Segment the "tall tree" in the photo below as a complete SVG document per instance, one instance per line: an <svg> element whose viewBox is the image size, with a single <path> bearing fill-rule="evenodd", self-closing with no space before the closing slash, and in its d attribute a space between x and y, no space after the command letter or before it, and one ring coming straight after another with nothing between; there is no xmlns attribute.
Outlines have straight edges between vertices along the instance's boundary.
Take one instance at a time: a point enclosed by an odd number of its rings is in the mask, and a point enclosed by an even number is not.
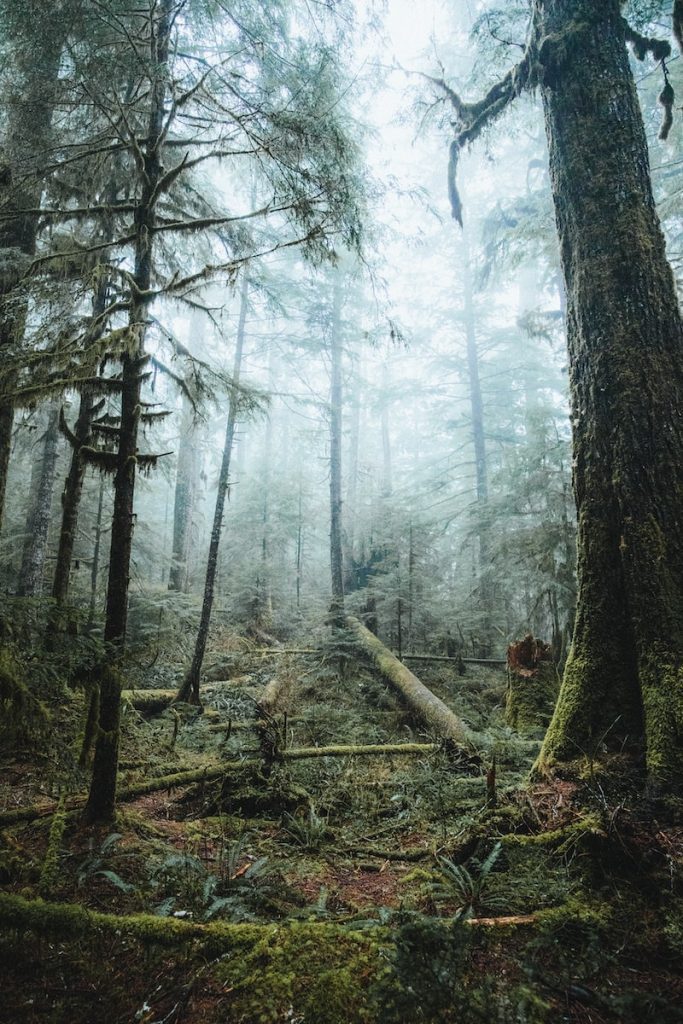
<svg viewBox="0 0 683 1024"><path fill-rule="evenodd" d="M455 112L459 129L451 145L449 186L454 217L463 217L455 179L458 154L525 88L540 84L550 156L551 180L566 291L574 454L574 486L578 515L578 608L573 640L558 702L539 760L543 766L574 758L582 751L597 755L602 744L626 746L636 755L643 750L650 778L654 784L683 784L683 548L680 513L683 506L683 330L676 291L652 195L646 138L626 43L661 60L670 53L670 45L642 37L626 23L618 0L534 0L529 38L523 57L479 103L466 103L442 79L439 84Z"/></svg>
<svg viewBox="0 0 683 1024"><path fill-rule="evenodd" d="M331 320L329 328L330 386L329 420L330 424L330 554L332 602L331 611L333 622L342 622L344 610L344 594L342 532L342 402L343 398L342 379L342 342L341 319L343 300L343 286L339 270L334 275Z"/></svg>
<svg viewBox="0 0 683 1024"><path fill-rule="evenodd" d="M26 268L35 251L38 223L35 217L24 212L35 207L40 197L40 180L37 169L45 155L55 102L55 90L64 35L64 4L56 2L38 16L32 5L15 4L10 0L0 2L0 29L4 36L3 56L5 67L3 86L2 132L3 140L0 150L0 284L0 356L3 364L0 368L0 527L2 523L15 408L14 391L16 376L12 367L22 340L27 309L27 296L21 285Z"/></svg>
<svg viewBox="0 0 683 1024"><path fill-rule="evenodd" d="M54 488L58 453L59 431L58 427L59 409L55 402L47 407L44 420L45 428L41 438L41 451L39 459L33 464L29 501L29 506L17 594L24 597L32 597L41 595L51 515L51 507Z"/></svg>
<svg viewBox="0 0 683 1024"><path fill-rule="evenodd" d="M201 614L192 660L176 699L200 704L200 679L208 638L214 599L219 550L230 475L230 468L238 410L239 392L248 308L249 282L246 268L243 272L240 294L240 302L232 376L232 385L221 464L219 475L212 529L209 546Z"/></svg>

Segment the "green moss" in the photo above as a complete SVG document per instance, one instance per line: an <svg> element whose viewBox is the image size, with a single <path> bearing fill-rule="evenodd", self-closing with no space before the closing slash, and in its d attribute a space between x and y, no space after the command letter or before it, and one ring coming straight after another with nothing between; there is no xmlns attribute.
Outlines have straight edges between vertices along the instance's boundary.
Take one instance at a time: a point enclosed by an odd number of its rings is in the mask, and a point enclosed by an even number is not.
<svg viewBox="0 0 683 1024"><path fill-rule="evenodd" d="M587 814L571 824L558 829L535 834L511 834L500 837L504 845L513 847L538 846L554 847L558 853L563 854L569 853L578 844L590 837L602 840L606 838L606 833L598 814Z"/></svg>
<svg viewBox="0 0 683 1024"><path fill-rule="evenodd" d="M44 735L49 722L49 717L43 705L30 691L24 678L22 670L12 651L7 647L0 647L0 715L2 719L2 728L0 745L10 750L21 744L39 741Z"/></svg>
<svg viewBox="0 0 683 1024"><path fill-rule="evenodd" d="M231 1013L234 1020L248 1020L254 1024L273 1024L291 1013L298 1019L324 1024L368 1023L375 1019L368 1003L369 986L385 969L381 954L383 946L381 932L354 933L338 925L293 924L268 929L241 961L233 958L221 965L219 976L232 989Z"/></svg>
<svg viewBox="0 0 683 1024"><path fill-rule="evenodd" d="M39 891L44 898L53 894L58 885L60 873L60 857L62 840L68 819L68 815L65 806L64 796L62 794L52 820L48 839L48 843L41 871L39 883Z"/></svg>
<svg viewBox="0 0 683 1024"><path fill-rule="evenodd" d="M554 664L550 662L542 662L531 676L522 676L516 673L510 673L506 698L506 708L505 715L507 723L513 728L519 731L532 730L546 727L552 715L559 689L559 678Z"/></svg>
<svg viewBox="0 0 683 1024"><path fill-rule="evenodd" d="M683 746L680 741L683 734L683 667L671 664L669 651L660 650L656 647L639 664L639 670L645 722L646 757L648 773L654 782L661 784L675 783L683 778Z"/></svg>

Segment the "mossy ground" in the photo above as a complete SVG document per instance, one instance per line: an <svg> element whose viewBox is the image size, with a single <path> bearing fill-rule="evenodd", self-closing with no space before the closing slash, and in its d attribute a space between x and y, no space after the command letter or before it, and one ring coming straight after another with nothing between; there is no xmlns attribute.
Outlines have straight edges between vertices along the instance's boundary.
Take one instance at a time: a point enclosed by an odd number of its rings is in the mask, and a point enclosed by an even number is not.
<svg viewBox="0 0 683 1024"><path fill-rule="evenodd" d="M120 806L115 827L88 828L75 816L42 819L5 829L0 840L0 872L4 889L29 901L33 923L19 911L4 918L0 950L4 970L3 1013L12 1022L158 1021L329 1024L480 1021L516 1022L681 1020L683 825L655 823L633 804L629 779L621 769L599 775L591 764L570 780L526 784L540 742L516 735L504 722L506 673L472 666L463 678L445 668L421 666L420 676L482 739L482 766L454 762L444 749L419 757L331 758L282 764L230 766L223 780L169 792L161 790ZM221 640L230 653L229 679L207 685L206 712L166 710L144 716L128 704L123 711L121 784L202 766L259 749L258 734L248 729L214 731L217 724L253 719L257 697L275 673L291 679L287 722L278 717L279 741L294 746L421 740L425 737L378 678L361 664L347 664L343 677L319 655L279 656L276 663ZM84 790L88 770L77 765L85 695L70 691L50 708L59 745L16 752L3 766L1 796L5 807ZM107 915L154 915L158 924L104 926L99 919L75 919L63 933L37 929L40 896L66 908L73 903ZM182 939L178 922L235 929ZM496 753L495 807L485 778ZM497 923L467 924L469 916Z"/></svg>

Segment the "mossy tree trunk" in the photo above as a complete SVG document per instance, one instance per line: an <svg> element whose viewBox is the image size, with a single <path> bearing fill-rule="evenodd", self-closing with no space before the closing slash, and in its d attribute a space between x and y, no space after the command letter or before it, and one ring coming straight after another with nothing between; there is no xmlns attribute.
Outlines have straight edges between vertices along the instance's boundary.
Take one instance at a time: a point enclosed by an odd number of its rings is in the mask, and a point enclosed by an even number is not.
<svg viewBox="0 0 683 1024"><path fill-rule="evenodd" d="M33 597L41 595L50 523L50 517L58 454L59 431L58 427L59 409L54 403L47 408L46 428L42 437L42 449L39 460L35 464L31 479L30 500L17 594L22 597Z"/></svg>
<svg viewBox="0 0 683 1024"><path fill-rule="evenodd" d="M10 5L3 14L3 25L11 48L9 84L2 97L3 135L0 151L0 205L3 215L0 225L0 259L4 268L0 284L0 528L3 519L8 469L12 443L19 348L23 337L28 301L22 287L22 280L31 256L35 253L38 225L36 217L21 213L39 206L41 189L37 164L49 147L49 136L55 101L55 93L64 28L59 2L55 2L38 17L28 18Z"/></svg>
<svg viewBox="0 0 683 1024"><path fill-rule="evenodd" d="M52 595L59 607L67 602L70 582L70 574L86 465L81 454L81 448L89 443L91 435L91 426L94 404L94 399L84 392L80 397L79 409L74 432L75 444L72 448L70 464L62 495L62 517L55 570L53 581Z"/></svg>
<svg viewBox="0 0 683 1024"><path fill-rule="evenodd" d="M338 626L343 626L344 596L342 533L342 360L341 313L343 300L342 283L338 272L334 275L332 314L330 329L330 489L330 554L332 602L331 607L332 621Z"/></svg>
<svg viewBox="0 0 683 1024"><path fill-rule="evenodd" d="M604 742L643 751L652 781L667 784L683 784L683 333L675 285L652 195L645 132L627 52L619 0L536 0L543 101L549 145L551 176L567 298L567 321L574 448L574 485L578 514L578 606L573 642L556 708L541 754L540 765L575 758L583 750L593 757Z"/></svg>
<svg viewBox="0 0 683 1024"><path fill-rule="evenodd" d="M120 650L126 637L129 577L134 523L134 499L137 463L142 381L146 364L145 339L152 280L154 235L159 187L164 171L161 152L164 140L165 106L168 91L167 68L172 22L173 0L161 0L152 14L150 49L150 102L147 137L144 146L140 196L134 216L136 233L134 269L130 313L131 348L122 358L120 422L116 468L104 639L116 650ZM121 679L117 670L105 664L100 671L100 707L92 777L84 818L91 822L112 820L115 812L116 782L118 759Z"/></svg>

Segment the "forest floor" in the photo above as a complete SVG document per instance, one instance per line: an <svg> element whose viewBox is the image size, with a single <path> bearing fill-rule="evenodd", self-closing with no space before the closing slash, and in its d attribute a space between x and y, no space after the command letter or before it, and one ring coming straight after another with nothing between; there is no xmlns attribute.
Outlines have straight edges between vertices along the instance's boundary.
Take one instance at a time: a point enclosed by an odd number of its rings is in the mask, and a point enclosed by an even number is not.
<svg viewBox="0 0 683 1024"><path fill-rule="evenodd" d="M485 740L486 754L478 766L440 747L411 753L282 760L276 752L305 747L429 742L375 672L360 661L347 661L341 675L338 657L321 653L271 655L227 631L213 636L211 683L205 683L203 712L185 705L142 714L129 699L123 706L121 787L203 767L210 779L158 790L121 803L115 827L93 829L60 812L5 826L0 836L0 962L2 977L1 1022L192 1024L220 1022L326 1024L441 1022L546 1022L683 1021L683 823L673 812L665 825L631 798L630 783L615 763L607 776L586 758L581 777L531 785L527 781L541 735L517 735L504 724L506 671L470 665L462 677L447 664L420 664L419 677ZM52 801L61 792L84 793L88 775L75 765L84 701L81 693L63 690L51 709L53 738L42 758L15 755L0 766L0 806L6 809ZM255 727L265 686L278 678L278 709L259 732ZM146 674L145 685L171 686L176 666L162 664ZM495 805L488 775L494 753L496 764Z"/></svg>

